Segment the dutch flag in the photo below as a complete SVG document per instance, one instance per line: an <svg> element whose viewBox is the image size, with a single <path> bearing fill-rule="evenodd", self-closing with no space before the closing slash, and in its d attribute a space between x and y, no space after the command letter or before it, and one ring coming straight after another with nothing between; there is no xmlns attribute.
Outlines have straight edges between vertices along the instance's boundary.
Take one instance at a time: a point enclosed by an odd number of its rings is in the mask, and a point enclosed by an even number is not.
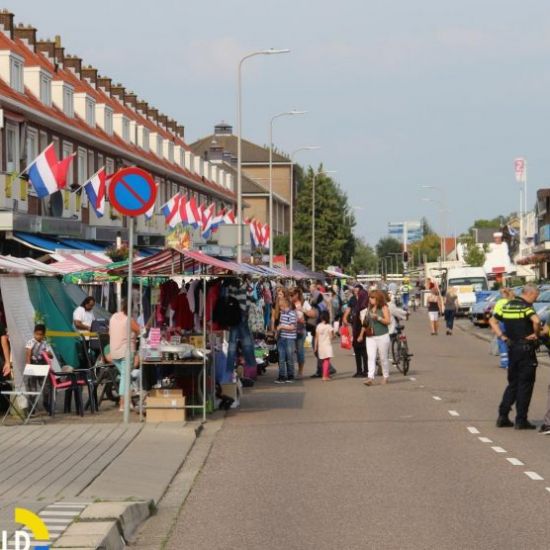
<svg viewBox="0 0 550 550"><path fill-rule="evenodd" d="M214 216L214 210L215 206L213 202L209 206L203 209L202 222L202 235L206 240L209 236L212 228L212 223Z"/></svg>
<svg viewBox="0 0 550 550"><path fill-rule="evenodd" d="M151 220L154 214L156 204L154 203L148 211L144 214L146 219L147 220ZM160 184L156 183L157 191L157 197L158 195L158 189L159 185Z"/></svg>
<svg viewBox="0 0 550 550"><path fill-rule="evenodd" d="M90 204L98 217L102 217L104 214L105 206L106 184L106 177L105 168L101 168L84 184L84 188L88 197Z"/></svg>
<svg viewBox="0 0 550 550"><path fill-rule="evenodd" d="M199 227L202 223L202 217L199 212L195 199L192 197L182 205L182 210L183 212L181 216L183 222L195 228Z"/></svg>
<svg viewBox="0 0 550 550"><path fill-rule="evenodd" d="M250 224L250 229L251 239L253 246L257 248L258 247L262 245L261 238L261 223L258 221L251 221Z"/></svg>
<svg viewBox="0 0 550 550"><path fill-rule="evenodd" d="M180 211L180 207L181 195L178 193L171 198L167 203L162 206L161 212L165 217L166 222L169 227L172 228L176 227L182 221Z"/></svg>
<svg viewBox="0 0 550 550"><path fill-rule="evenodd" d="M52 142L29 166L25 171L39 198L43 198L52 194L66 186L67 174L75 153L74 153L59 162Z"/></svg>
<svg viewBox="0 0 550 550"><path fill-rule="evenodd" d="M225 209L222 209L221 211L212 218L211 227L212 232L216 232L220 225L224 224Z"/></svg>
<svg viewBox="0 0 550 550"><path fill-rule="evenodd" d="M231 211L226 212L223 217L223 223L226 224L235 224L236 222L236 218L234 213L232 209Z"/></svg>
<svg viewBox="0 0 550 550"><path fill-rule="evenodd" d="M270 244L270 228L268 224L266 223L261 229L261 243L263 247L268 248Z"/></svg>

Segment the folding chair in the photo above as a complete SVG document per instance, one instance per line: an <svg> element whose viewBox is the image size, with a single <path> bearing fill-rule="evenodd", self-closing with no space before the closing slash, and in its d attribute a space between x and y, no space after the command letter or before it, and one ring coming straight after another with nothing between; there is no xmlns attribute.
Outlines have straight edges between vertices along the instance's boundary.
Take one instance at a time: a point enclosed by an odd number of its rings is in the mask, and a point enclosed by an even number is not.
<svg viewBox="0 0 550 550"><path fill-rule="evenodd" d="M50 369L50 364L38 365L26 364L23 374L23 381L34 378L38 383L38 379L42 378L38 391L28 391L25 387L24 381L22 388L9 391L2 391L1 394L9 397L9 407L2 420L3 425L11 410L25 425L29 422L43 394ZM20 409L17 403L18 397L23 397L28 400L29 406L27 409L27 414L24 413L25 409Z"/></svg>

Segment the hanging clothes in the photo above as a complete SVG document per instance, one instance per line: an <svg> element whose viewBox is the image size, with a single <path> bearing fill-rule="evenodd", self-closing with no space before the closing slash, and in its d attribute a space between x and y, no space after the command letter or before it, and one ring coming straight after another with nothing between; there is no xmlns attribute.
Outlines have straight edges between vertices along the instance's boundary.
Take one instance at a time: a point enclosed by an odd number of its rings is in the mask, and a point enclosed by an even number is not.
<svg viewBox="0 0 550 550"><path fill-rule="evenodd" d="M174 326L184 330L192 330L193 326L193 314L190 309L187 294L183 288L178 295L174 297L169 307L174 311L173 320L173 324Z"/></svg>

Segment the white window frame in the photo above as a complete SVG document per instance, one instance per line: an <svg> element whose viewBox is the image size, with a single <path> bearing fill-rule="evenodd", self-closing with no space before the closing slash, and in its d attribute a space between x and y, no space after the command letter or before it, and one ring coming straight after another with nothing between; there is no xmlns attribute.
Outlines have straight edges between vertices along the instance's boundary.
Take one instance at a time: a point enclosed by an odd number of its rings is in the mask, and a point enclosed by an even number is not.
<svg viewBox="0 0 550 550"><path fill-rule="evenodd" d="M89 151L88 149L88 177L91 177L95 172L95 160L94 151L90 149Z"/></svg>
<svg viewBox="0 0 550 550"><path fill-rule="evenodd" d="M62 159L65 159L73 153L73 145L71 142L63 140L62 147ZM72 184L74 183L73 170L73 166L71 163L67 174L66 189L70 189Z"/></svg>
<svg viewBox="0 0 550 550"><path fill-rule="evenodd" d="M122 119L122 137L124 141L129 142L130 142L130 123L129 119L125 116L123 116Z"/></svg>
<svg viewBox="0 0 550 550"><path fill-rule="evenodd" d="M106 158L105 162L106 174L108 175L114 173L114 159L110 158Z"/></svg>
<svg viewBox="0 0 550 550"><path fill-rule="evenodd" d="M24 61L20 58L13 55L10 58L10 86L16 91L20 93L24 93L24 86L23 73Z"/></svg>
<svg viewBox="0 0 550 550"><path fill-rule="evenodd" d="M113 113L112 109L106 107L105 110L105 115L104 128L105 132L109 135L113 135Z"/></svg>
<svg viewBox="0 0 550 550"><path fill-rule="evenodd" d="M46 73L41 71L39 78L39 83L40 101L48 107L52 105L52 88L51 84L53 79Z"/></svg>
<svg viewBox="0 0 550 550"><path fill-rule="evenodd" d="M163 140L162 136L158 135L157 134L156 155L162 158L163 154Z"/></svg>
<svg viewBox="0 0 550 550"><path fill-rule="evenodd" d="M84 184L88 178L88 151L82 147L78 147L77 156L77 175L77 184L80 185ZM87 207L87 195L83 188L81 191L81 207Z"/></svg>
<svg viewBox="0 0 550 550"><path fill-rule="evenodd" d="M95 127L96 123L95 116L95 103L91 98L87 97L85 101L85 105L86 121L87 124L92 127Z"/></svg>
<svg viewBox="0 0 550 550"><path fill-rule="evenodd" d="M25 145L26 149L26 163L29 164L38 156L40 144L39 143L39 131L35 128L27 128L26 133L26 141ZM30 195L37 196L33 186L31 184L29 187L28 194Z"/></svg>
<svg viewBox="0 0 550 550"><path fill-rule="evenodd" d="M63 86L63 111L66 116L73 118L74 116L74 93L72 89L67 86Z"/></svg>
<svg viewBox="0 0 550 550"><path fill-rule="evenodd" d="M20 166L20 142L19 125L15 123L6 122L5 128L6 134L6 170L8 174L15 172L19 174ZM11 141L9 135L14 135Z"/></svg>
<svg viewBox="0 0 550 550"><path fill-rule="evenodd" d="M39 143L39 147L40 151L42 151L46 148L49 143L48 139L48 135L46 131L41 130L40 132Z"/></svg>

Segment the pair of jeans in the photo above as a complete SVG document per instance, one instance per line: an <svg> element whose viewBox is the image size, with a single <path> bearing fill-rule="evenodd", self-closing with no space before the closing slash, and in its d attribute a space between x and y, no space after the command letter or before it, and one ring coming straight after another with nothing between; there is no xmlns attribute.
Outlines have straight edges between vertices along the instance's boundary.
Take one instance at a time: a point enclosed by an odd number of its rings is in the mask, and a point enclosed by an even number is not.
<svg viewBox="0 0 550 550"><path fill-rule="evenodd" d="M297 333L296 342L296 353L297 361L298 365L305 365L305 349L304 349L306 333L304 330L301 334Z"/></svg>
<svg viewBox="0 0 550 550"><path fill-rule="evenodd" d="M447 330L451 331L453 330L455 315L456 313L454 309L453 310L449 309L445 309L444 314L446 325Z"/></svg>
<svg viewBox="0 0 550 550"><path fill-rule="evenodd" d="M368 365L368 357L367 353L366 342L364 338L362 342L357 342L354 338L353 343L354 354L356 365L356 374L363 375L367 375Z"/></svg>
<svg viewBox="0 0 550 550"><path fill-rule="evenodd" d="M280 336L277 343L279 358L279 379L294 379L295 375L294 370L294 356L296 352L296 341L293 339Z"/></svg>
<svg viewBox="0 0 550 550"><path fill-rule="evenodd" d="M389 359L390 339L389 334L383 334L385 335L366 337L366 342L368 357L368 378L372 380L375 378L376 368L376 363L377 351L380 355L381 365L384 378L389 378Z"/></svg>
<svg viewBox="0 0 550 550"><path fill-rule="evenodd" d="M509 363L508 354L508 344L500 338L497 338L497 343L500 360L500 368L508 368ZM500 322L499 324L501 332L505 334L505 326L503 322Z"/></svg>
<svg viewBox="0 0 550 550"><path fill-rule="evenodd" d="M402 299L403 309L407 310L409 305L410 294L408 293L403 293L401 297Z"/></svg>
<svg viewBox="0 0 550 550"><path fill-rule="evenodd" d="M528 412L536 376L537 359L534 347L530 344L516 344L512 343L509 348L508 385L505 390L499 409L499 416L507 416L515 402L516 410L516 422L523 422L527 420Z"/></svg>
<svg viewBox="0 0 550 550"><path fill-rule="evenodd" d="M237 342L240 342L245 362L245 366L253 367L256 366L256 360L254 350L254 342L248 326L248 319L242 319L239 324L230 328L229 340L226 367L228 371L232 372L235 367L235 363L237 347Z"/></svg>
<svg viewBox="0 0 550 550"><path fill-rule="evenodd" d="M264 307L264 326L267 331L269 329L271 324L271 320L272 304L265 304Z"/></svg>

